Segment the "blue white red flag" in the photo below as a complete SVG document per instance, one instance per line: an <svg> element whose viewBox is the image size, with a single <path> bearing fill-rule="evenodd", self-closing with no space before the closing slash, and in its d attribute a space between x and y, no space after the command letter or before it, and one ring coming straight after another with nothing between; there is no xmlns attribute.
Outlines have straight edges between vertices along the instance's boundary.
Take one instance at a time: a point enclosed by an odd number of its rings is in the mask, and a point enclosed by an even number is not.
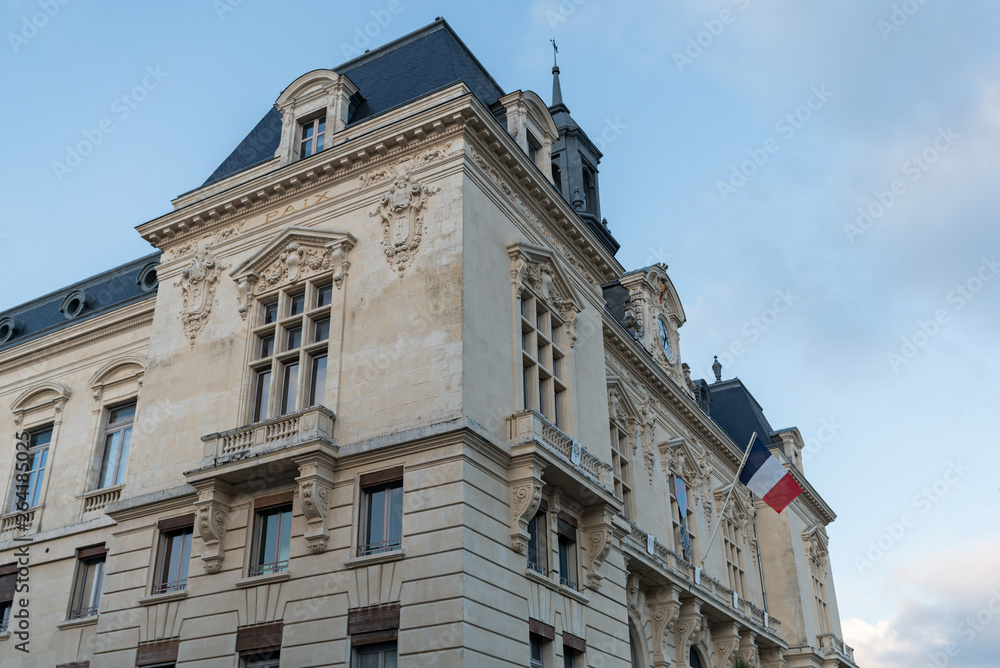
<svg viewBox="0 0 1000 668"><path fill-rule="evenodd" d="M750 446L751 450L740 474L740 482L779 513L803 491L793 477L763 443L754 438Z"/></svg>

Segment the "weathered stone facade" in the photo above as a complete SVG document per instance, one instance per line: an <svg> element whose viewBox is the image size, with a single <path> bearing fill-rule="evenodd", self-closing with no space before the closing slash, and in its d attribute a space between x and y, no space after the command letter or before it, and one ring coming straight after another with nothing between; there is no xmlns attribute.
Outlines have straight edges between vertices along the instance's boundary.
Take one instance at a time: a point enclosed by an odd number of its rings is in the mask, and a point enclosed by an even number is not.
<svg viewBox="0 0 1000 668"><path fill-rule="evenodd" d="M678 330L686 318L664 265L627 273L555 186L550 166L559 130L535 93L511 93L492 111L461 81L349 126L347 108L360 89L345 75L321 69L300 78L278 100L284 134L274 157L177 198L173 212L137 228L161 252L157 288L125 305L0 347L0 433L9 435L0 457L5 482L0 567L29 554L30 655L17 651L19 603L0 651L3 666L148 665L243 666L254 650L280 652L281 666L348 666L363 637L396 643L399 666L525 666L535 637L545 666L560 666L572 650L577 666L687 666L693 649L703 667L728 668L738 656L753 666L854 666L841 634L824 528L835 516L795 467L793 434L782 452L806 492L779 516L740 487L726 512L732 523L730 554L722 536L702 555L743 451L703 409L681 363ZM373 474L403 479L399 544L367 554L364 540L371 518L365 504ZM15 434L53 427L39 503L17 513ZM133 400L137 404L123 483L101 486L109 411ZM291 501L288 557L268 572L259 572L260 509ZM193 527L186 583L160 593L164 540L177 525ZM97 611L77 615L84 547L107 549ZM693 551L685 561L670 492L674 474L687 484ZM326 109L325 150L301 159L295 151L302 120ZM627 291L635 323L630 332L608 307L604 287L616 282ZM819 572L828 610L817 609L811 573ZM451 29L438 22L406 39L419 40ZM670 351L657 341L657 319L663 321ZM263 411L258 384L269 371Z"/></svg>

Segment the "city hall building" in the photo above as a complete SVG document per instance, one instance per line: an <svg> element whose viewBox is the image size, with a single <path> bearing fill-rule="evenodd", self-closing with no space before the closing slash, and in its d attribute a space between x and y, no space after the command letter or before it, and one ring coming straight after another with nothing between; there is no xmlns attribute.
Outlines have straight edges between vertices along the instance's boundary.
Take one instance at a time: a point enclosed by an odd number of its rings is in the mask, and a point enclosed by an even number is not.
<svg viewBox="0 0 1000 668"><path fill-rule="evenodd" d="M533 91L504 91L443 20L332 69L316 69L289 83L266 114L204 184L174 199L172 212L136 227L155 253L0 313L0 494L0 665L17 666L361 667L430 666L856 668L842 635L825 528L836 516L804 475L800 431L772 428L740 379L691 380L679 336L686 314L665 265L626 270L600 204L599 151L569 112L555 67L551 105ZM790 472L804 492L779 515L733 479L753 431Z"/></svg>

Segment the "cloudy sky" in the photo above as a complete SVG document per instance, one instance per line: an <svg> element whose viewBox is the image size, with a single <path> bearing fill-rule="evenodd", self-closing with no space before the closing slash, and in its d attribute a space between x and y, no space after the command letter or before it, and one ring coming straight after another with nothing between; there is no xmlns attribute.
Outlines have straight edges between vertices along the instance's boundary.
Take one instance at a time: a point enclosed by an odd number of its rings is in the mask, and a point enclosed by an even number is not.
<svg viewBox="0 0 1000 668"><path fill-rule="evenodd" d="M530 89L550 98L551 37L559 42L564 98L579 123L603 145L602 203L627 268L666 261L688 313L680 350L698 376L708 376L713 354L748 384L776 428L797 425L812 448L805 472L840 516L830 528L833 566L846 639L865 668L995 667L1000 647L1000 528L996 412L1000 396L998 343L1000 150L1000 11L995 2L920 0L603 2L599 0L511 2L485 10L471 3L406 0L344 3L211 0L134 3L81 0L3 0L0 196L0 310L150 252L132 228L168 211L170 199L200 184L269 108L285 85L306 71L335 64L444 15L505 90ZM67 147L92 142L88 155L73 158Z"/></svg>

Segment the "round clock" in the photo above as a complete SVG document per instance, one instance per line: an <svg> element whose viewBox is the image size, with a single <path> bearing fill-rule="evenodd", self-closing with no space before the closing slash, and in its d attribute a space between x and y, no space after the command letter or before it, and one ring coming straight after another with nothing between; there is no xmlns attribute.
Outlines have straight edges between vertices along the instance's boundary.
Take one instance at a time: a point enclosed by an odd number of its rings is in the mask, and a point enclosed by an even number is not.
<svg viewBox="0 0 1000 668"><path fill-rule="evenodd" d="M657 318L657 326L660 345L668 361L672 363L672 351L669 334L666 325L661 318Z"/></svg>

